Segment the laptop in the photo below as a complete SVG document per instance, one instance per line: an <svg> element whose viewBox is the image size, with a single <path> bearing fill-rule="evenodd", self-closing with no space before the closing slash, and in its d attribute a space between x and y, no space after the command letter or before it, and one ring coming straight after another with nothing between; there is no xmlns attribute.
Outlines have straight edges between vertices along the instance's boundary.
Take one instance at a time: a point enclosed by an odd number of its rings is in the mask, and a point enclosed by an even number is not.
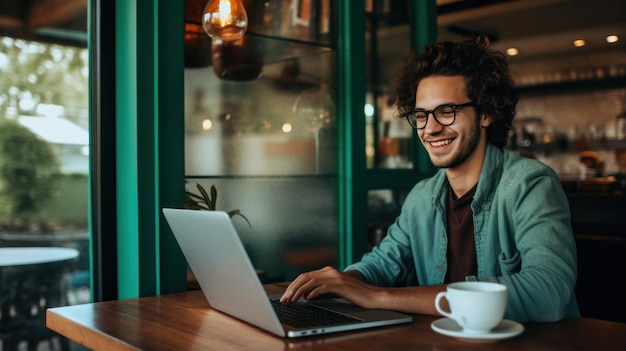
<svg viewBox="0 0 626 351"><path fill-rule="evenodd" d="M361 308L341 298L325 299L308 301L302 300L293 304L282 304L278 302L279 296L268 296L247 254L234 225L226 212L163 208L163 213L186 259L211 307L267 331L282 337L292 338L407 323L413 320L412 316L388 310L373 310ZM310 314L329 313L332 317L325 317L324 323L317 321L308 326L300 321L292 322L278 320L283 308L298 309L295 318Z"/></svg>

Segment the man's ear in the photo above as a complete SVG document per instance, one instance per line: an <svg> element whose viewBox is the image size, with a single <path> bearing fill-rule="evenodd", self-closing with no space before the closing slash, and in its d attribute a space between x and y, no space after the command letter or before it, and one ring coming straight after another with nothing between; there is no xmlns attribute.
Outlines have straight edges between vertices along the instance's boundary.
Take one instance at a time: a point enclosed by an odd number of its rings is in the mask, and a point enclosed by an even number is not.
<svg viewBox="0 0 626 351"><path fill-rule="evenodd" d="M481 126L486 128L490 126L493 121L493 117L489 116L491 115L481 114Z"/></svg>

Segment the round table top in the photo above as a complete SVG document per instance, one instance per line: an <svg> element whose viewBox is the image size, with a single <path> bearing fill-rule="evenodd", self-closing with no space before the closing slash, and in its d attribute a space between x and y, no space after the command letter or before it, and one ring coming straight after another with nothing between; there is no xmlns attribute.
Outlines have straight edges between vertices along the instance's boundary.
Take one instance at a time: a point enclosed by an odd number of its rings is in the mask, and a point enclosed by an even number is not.
<svg viewBox="0 0 626 351"><path fill-rule="evenodd" d="M79 256L79 251L73 248L53 247L0 247L0 267L49 263L70 260Z"/></svg>

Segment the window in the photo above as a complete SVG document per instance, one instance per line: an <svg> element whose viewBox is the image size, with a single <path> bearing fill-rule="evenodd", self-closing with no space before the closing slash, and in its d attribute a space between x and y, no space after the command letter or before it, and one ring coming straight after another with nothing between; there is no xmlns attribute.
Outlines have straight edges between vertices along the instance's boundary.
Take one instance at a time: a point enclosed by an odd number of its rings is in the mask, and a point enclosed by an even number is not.
<svg viewBox="0 0 626 351"><path fill-rule="evenodd" d="M11 349L25 343L32 348L45 341L51 349L56 342L69 343L64 339L58 340L45 326L45 309L49 307L89 302L91 298L89 264L88 182L89 174L88 69L88 55L84 40L69 45L70 40L32 40L45 38L37 33L14 32L0 25L0 251L0 332L2 348ZM83 12L78 12L86 20L86 4ZM53 28L41 29L50 32ZM6 15L12 15L9 8Z"/></svg>

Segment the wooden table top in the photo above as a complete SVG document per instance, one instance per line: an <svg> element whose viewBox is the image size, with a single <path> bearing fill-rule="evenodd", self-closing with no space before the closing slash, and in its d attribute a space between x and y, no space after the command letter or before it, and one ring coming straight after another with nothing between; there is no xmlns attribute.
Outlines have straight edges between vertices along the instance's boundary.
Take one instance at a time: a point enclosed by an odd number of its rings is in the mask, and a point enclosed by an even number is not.
<svg viewBox="0 0 626 351"><path fill-rule="evenodd" d="M53 308L47 310L47 327L93 350L274 350L405 350L481 350L488 349L512 351L519 350L622 350L626 344L626 324L586 318L572 318L554 323L529 323L524 325L525 330L521 335L489 344L468 342L439 334L431 329L430 324L441 317L416 315L413 322L409 324L294 339L283 339L212 309L206 301L200 290L181 293ZM284 288L283 283L265 286L269 293L280 293Z"/></svg>

